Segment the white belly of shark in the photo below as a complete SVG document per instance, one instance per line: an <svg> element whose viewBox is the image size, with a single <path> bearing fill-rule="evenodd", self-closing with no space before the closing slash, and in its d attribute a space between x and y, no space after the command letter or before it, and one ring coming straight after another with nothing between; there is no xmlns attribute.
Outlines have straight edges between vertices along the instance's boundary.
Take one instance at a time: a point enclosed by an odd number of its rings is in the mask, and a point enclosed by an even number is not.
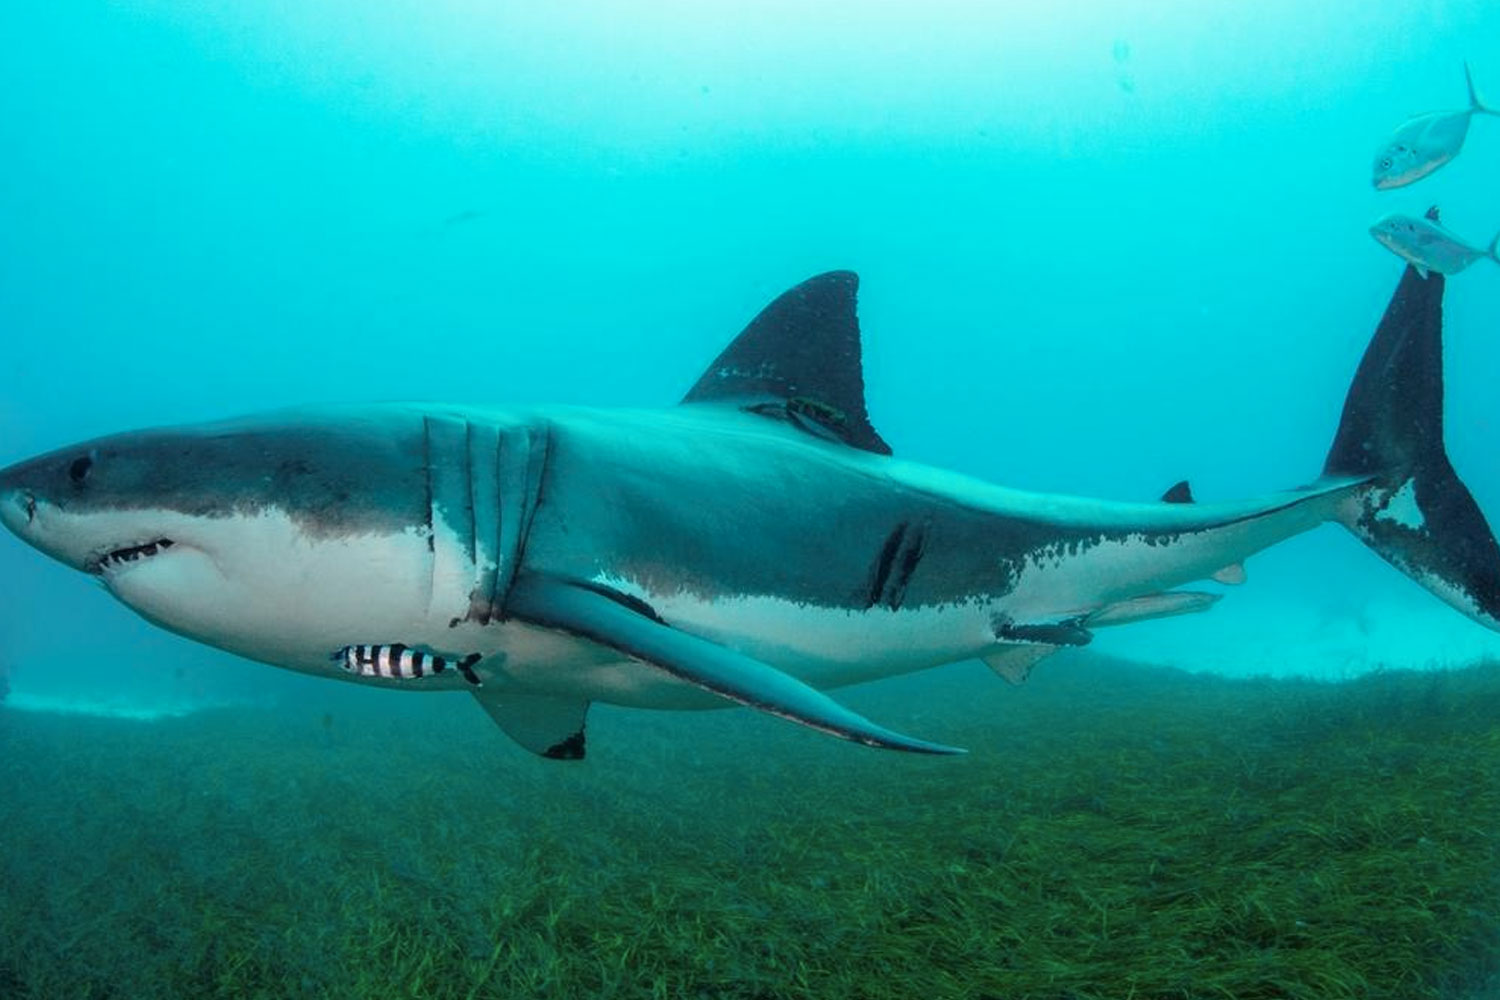
<svg viewBox="0 0 1500 1000"><path fill-rule="evenodd" d="M601 574L594 583L645 601L673 626L775 666L814 687L828 688L894 676L971 657L994 642L990 611L979 601L892 610L879 606L868 609L825 607L762 595L722 596L712 600L685 592L668 595L655 595L635 581ZM617 696L632 696L629 703L647 707L680 707L682 697L654 686L659 704L617 690Z"/></svg>

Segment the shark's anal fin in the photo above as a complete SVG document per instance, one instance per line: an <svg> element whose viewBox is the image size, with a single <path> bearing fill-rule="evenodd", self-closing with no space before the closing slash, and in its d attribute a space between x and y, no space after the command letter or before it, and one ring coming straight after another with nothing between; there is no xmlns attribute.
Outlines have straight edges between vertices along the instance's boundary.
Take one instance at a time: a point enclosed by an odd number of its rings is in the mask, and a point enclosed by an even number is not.
<svg viewBox="0 0 1500 1000"><path fill-rule="evenodd" d="M1212 573L1210 578L1216 582L1226 585L1235 586L1245 583L1247 578L1247 574L1243 563L1233 563Z"/></svg>
<svg viewBox="0 0 1500 1000"><path fill-rule="evenodd" d="M578 760L584 758L586 749L585 720L589 704L585 701L532 694L509 694L492 688L473 691L475 698L488 714L513 740L524 748L546 758L560 760Z"/></svg>
<svg viewBox="0 0 1500 1000"><path fill-rule="evenodd" d="M761 661L671 627L643 602L609 590L571 581L531 575L518 578L509 596L506 609L514 618L540 626L561 630L605 645L685 682L733 701L863 745L930 754L962 754L960 749L911 738L876 725L803 682Z"/></svg>
<svg viewBox="0 0 1500 1000"><path fill-rule="evenodd" d="M1019 685L1027 679L1034 666L1043 659L1058 651L1061 647L1038 643L1004 645L981 657L982 661L998 675L1011 684Z"/></svg>

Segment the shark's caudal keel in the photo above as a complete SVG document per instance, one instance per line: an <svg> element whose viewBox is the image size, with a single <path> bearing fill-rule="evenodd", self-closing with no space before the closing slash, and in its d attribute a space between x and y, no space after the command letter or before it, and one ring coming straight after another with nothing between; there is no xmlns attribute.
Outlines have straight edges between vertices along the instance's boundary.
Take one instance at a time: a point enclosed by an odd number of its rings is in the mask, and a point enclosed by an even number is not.
<svg viewBox="0 0 1500 1000"><path fill-rule="evenodd" d="M102 581L115 596L161 627L250 658L310 673L413 690L466 690L521 745L555 759L583 756L586 707L594 701L667 709L741 703L862 744L935 754L953 750L888 730L839 705L822 690L979 656L1012 681L1056 649L1087 643L1096 628L1209 609L1218 595L1173 589L1199 579L1238 582L1246 556L1330 519L1340 521L1392 563L1479 623L1500 629L1500 552L1485 520L1443 453L1440 279L1406 273L1359 369L1321 479L1307 487L1249 502L1196 504L1183 483L1155 503L1115 503L1014 492L892 458L864 409L854 275L840 271L809 280L775 301L723 352L677 408L657 411L517 410L408 406L327 409L99 438L0 471L0 520L25 542Z"/></svg>

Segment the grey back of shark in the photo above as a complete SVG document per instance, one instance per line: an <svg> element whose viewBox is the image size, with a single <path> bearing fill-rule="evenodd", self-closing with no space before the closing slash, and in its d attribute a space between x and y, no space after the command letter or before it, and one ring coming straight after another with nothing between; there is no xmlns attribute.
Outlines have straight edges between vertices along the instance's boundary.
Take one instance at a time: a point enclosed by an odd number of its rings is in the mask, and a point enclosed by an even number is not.
<svg viewBox="0 0 1500 1000"><path fill-rule="evenodd" d="M1406 272L1360 365L1321 478L1307 486L1249 501L1196 504L1183 483L1156 502L1122 503L1012 491L892 457L865 409L854 274L839 271L812 278L777 299L719 356L678 407L665 410L495 409L406 405L316 409L194 427L127 433L63 449L0 471L0 519L26 542L88 574L149 620L188 637L276 666L405 690L467 690L518 743L549 758L582 758L588 704L687 709L739 703L869 746L932 753L959 751L888 730L838 704L825 689L978 657L1012 681L1055 650L1088 643L1095 629L1210 608L1218 595L1178 588L1200 579L1235 582L1248 555L1329 520L1342 523L1386 559L1476 622L1500 630L1500 551L1478 507L1449 464L1442 443L1441 279Z"/></svg>

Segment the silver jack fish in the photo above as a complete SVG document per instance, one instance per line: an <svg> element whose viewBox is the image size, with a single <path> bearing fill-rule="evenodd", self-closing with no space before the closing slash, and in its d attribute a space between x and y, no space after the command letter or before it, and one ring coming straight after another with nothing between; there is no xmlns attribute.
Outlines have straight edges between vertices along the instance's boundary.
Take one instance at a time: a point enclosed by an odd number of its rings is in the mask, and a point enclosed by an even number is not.
<svg viewBox="0 0 1500 1000"><path fill-rule="evenodd" d="M1482 102L1475 88L1469 66L1464 66L1470 106L1463 110L1432 112L1414 117L1402 124L1374 158L1373 185L1378 190L1398 188L1415 182L1429 175L1456 157L1462 149L1472 118L1475 114L1500 114L1500 110L1489 107Z"/></svg>
<svg viewBox="0 0 1500 1000"><path fill-rule="evenodd" d="M1386 215L1371 226L1370 233L1381 244L1410 263L1424 279L1432 272L1448 275L1457 274L1482 257L1498 262L1497 249L1500 245L1500 234L1496 235L1487 248L1481 249L1465 242L1440 224L1437 209L1433 208L1422 218L1398 214Z"/></svg>
<svg viewBox="0 0 1500 1000"><path fill-rule="evenodd" d="M977 657L1011 681L1057 650L1087 644L1098 629L1211 609L1218 595L1180 587L1213 577L1236 583L1249 555L1329 521L1343 525L1381 556L1478 624L1500 631L1500 546L1445 453L1442 432L1442 277L1424 280L1408 268L1360 365L1320 476L1307 485L1246 500L1198 503L1183 483L1156 502L1119 502L1018 492L895 457L870 420L864 395L854 273L837 271L811 278L775 300L720 354L676 407L634 410L399 404L314 408L204 425L117 434L65 448L0 469L0 522L41 552L101 580L107 591L152 622L200 642L295 671L406 690L466 691L519 745L551 759L582 758L586 711L595 700L637 708L692 709L738 704L867 746L945 755L960 750L893 731L843 706L827 690ZM410 680L418 666L388 639L423 650L464 650L477 684L451 669Z"/></svg>

